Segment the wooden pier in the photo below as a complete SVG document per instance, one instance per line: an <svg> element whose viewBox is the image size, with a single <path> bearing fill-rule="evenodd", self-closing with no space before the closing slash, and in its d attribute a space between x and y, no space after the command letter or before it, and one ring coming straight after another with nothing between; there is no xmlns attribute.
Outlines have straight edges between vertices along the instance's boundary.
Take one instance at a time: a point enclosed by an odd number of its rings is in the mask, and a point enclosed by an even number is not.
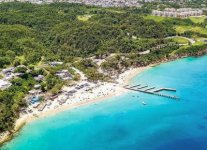
<svg viewBox="0 0 207 150"><path fill-rule="evenodd" d="M149 86L146 86L148 85L137 88L138 89L143 89Z"/></svg>
<svg viewBox="0 0 207 150"><path fill-rule="evenodd" d="M157 87L151 87L146 89L143 91L148 91L156 88Z"/></svg>
<svg viewBox="0 0 207 150"><path fill-rule="evenodd" d="M155 90L152 89L155 89L155 87L150 87L146 89L143 89L149 86L143 86L139 85L140 86L142 87L136 88L133 87L138 87L138 85L136 85L137 86L132 86L130 87L124 86L124 88L130 90L144 93L154 95L163 97L176 100L178 100L181 98L174 96L161 93L157 93L164 90L168 91L172 91L176 92L176 89L168 88L160 88L156 90ZM149 91L152 90L154 90L153 91Z"/></svg>
<svg viewBox="0 0 207 150"><path fill-rule="evenodd" d="M129 87L130 88L138 87L142 85L140 84L137 85Z"/></svg>
<svg viewBox="0 0 207 150"><path fill-rule="evenodd" d="M176 89L168 88L162 88L152 91L154 92L167 91L171 91L176 92Z"/></svg>

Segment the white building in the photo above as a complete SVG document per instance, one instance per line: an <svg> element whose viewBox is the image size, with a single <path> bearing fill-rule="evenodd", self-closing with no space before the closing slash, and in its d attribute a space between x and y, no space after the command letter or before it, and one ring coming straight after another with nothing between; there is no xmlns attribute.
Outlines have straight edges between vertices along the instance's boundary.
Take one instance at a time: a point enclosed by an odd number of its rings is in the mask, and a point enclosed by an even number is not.
<svg viewBox="0 0 207 150"><path fill-rule="evenodd" d="M12 84L9 82L4 80L0 80L0 89L3 90L11 86Z"/></svg>
<svg viewBox="0 0 207 150"><path fill-rule="evenodd" d="M64 62L55 61L54 62L50 62L48 63L52 66L62 65L63 63Z"/></svg>
<svg viewBox="0 0 207 150"><path fill-rule="evenodd" d="M176 9L172 8L166 8L165 10L161 11L157 10L153 10L152 13L152 15L156 16L169 17L175 17L184 18L192 16L202 16L203 12L203 11L199 9L185 8Z"/></svg>
<svg viewBox="0 0 207 150"><path fill-rule="evenodd" d="M72 79L72 75L67 71L69 70L60 70L62 71L58 71L54 74L63 80L71 80Z"/></svg>

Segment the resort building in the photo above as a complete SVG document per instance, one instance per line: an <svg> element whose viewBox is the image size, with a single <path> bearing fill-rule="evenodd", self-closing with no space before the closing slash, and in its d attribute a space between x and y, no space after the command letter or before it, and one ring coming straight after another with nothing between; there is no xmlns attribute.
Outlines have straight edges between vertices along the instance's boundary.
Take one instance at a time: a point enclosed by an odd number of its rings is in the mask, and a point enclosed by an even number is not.
<svg viewBox="0 0 207 150"><path fill-rule="evenodd" d="M38 4L48 3L61 2L73 3L80 4L91 5L105 7L141 7L141 3L140 5L139 0L17 0L15 1L22 2L26 2ZM16 0L0 0L0 2L13 2Z"/></svg>
<svg viewBox="0 0 207 150"><path fill-rule="evenodd" d="M57 97L58 99L58 95L54 95L50 97L50 101L51 99L52 101L56 99Z"/></svg>
<svg viewBox="0 0 207 150"><path fill-rule="evenodd" d="M166 8L165 10L161 11L157 10L153 10L152 13L152 15L156 16L169 17L173 17L184 18L192 16L202 16L203 12L203 11L199 9L185 8L176 9L172 8Z"/></svg>
<svg viewBox="0 0 207 150"><path fill-rule="evenodd" d="M38 111L43 111L44 109L47 105L46 103L41 103L38 107Z"/></svg>
<svg viewBox="0 0 207 150"><path fill-rule="evenodd" d="M35 90L36 89L38 89L42 86L39 84L38 84L34 85Z"/></svg>
<svg viewBox="0 0 207 150"><path fill-rule="evenodd" d="M37 81L41 81L45 78L44 77L43 75L39 75L33 78Z"/></svg>
<svg viewBox="0 0 207 150"><path fill-rule="evenodd" d="M8 68L4 69L3 68L2 73L6 75L11 75L9 74L14 73L15 69L15 67L12 67Z"/></svg>
<svg viewBox="0 0 207 150"><path fill-rule="evenodd" d="M143 2L147 3L148 2L156 2L158 0L143 0Z"/></svg>
<svg viewBox="0 0 207 150"><path fill-rule="evenodd" d="M11 86L12 84L9 82L4 80L0 80L0 89L3 90Z"/></svg>
<svg viewBox="0 0 207 150"><path fill-rule="evenodd" d="M67 71L69 70L60 70L62 71L58 71L54 74L63 80L71 80L72 79L72 75Z"/></svg>
<svg viewBox="0 0 207 150"><path fill-rule="evenodd" d="M62 65L64 63L62 62L55 61L53 62L48 63L52 66Z"/></svg>
<svg viewBox="0 0 207 150"><path fill-rule="evenodd" d="M33 96L33 98L32 96L30 100L31 104L32 104L36 103L40 101L40 97L38 96Z"/></svg>
<svg viewBox="0 0 207 150"><path fill-rule="evenodd" d="M28 93L31 95L37 95L41 93L42 91L41 90L37 90L33 89L34 90L30 90Z"/></svg>
<svg viewBox="0 0 207 150"><path fill-rule="evenodd" d="M137 54L142 55L149 54L150 52L150 50L145 50L147 51L140 52Z"/></svg>

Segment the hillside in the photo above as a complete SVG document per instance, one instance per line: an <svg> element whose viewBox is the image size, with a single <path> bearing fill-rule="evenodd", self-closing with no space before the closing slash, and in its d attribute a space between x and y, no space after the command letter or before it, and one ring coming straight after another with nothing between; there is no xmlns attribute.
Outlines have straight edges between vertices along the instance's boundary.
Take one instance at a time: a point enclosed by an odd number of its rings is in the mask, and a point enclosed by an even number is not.
<svg viewBox="0 0 207 150"><path fill-rule="evenodd" d="M0 5L0 66L2 72L11 67L16 67L14 72L19 74L8 81L12 84L9 88L0 91L0 132L8 130L12 130L15 120L19 116L20 110L28 105L24 98L35 85L38 85L44 94L57 94L61 89L64 84L71 84L76 81L80 80L80 73L73 71L77 69L83 72L89 81L113 81L114 77L128 68L144 66L164 60L172 59L184 56L200 54L206 47L206 43L207 35L206 31L207 21L204 17L201 22L191 18L182 19L176 18L157 18L150 15L150 9L146 8L104 8L98 7L64 3L55 3L47 5L38 5L26 3L4 3ZM57 76L62 73L66 73L69 80L67 83ZM35 80L43 76L45 80ZM188 42L191 38L195 43ZM54 62L60 65L53 66ZM4 79L6 75L1 77ZM44 101L44 97L40 100Z"/></svg>

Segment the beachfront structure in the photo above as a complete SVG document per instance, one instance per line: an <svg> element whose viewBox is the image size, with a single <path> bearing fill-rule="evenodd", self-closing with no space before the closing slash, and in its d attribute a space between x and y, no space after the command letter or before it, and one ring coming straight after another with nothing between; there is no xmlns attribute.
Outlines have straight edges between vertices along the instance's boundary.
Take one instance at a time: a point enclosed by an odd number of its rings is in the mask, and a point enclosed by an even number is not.
<svg viewBox="0 0 207 150"><path fill-rule="evenodd" d="M82 89L82 88L90 86L88 83L83 83L85 84L78 85L74 88L76 89Z"/></svg>
<svg viewBox="0 0 207 150"><path fill-rule="evenodd" d="M47 105L46 103L41 103L38 107L38 111L43 111L44 109Z"/></svg>
<svg viewBox="0 0 207 150"><path fill-rule="evenodd" d="M16 68L15 67L11 67L9 68L3 69L2 72L3 74L8 75L9 75L14 72Z"/></svg>
<svg viewBox="0 0 207 150"><path fill-rule="evenodd" d="M56 99L57 97L58 99L58 95L54 95L50 97L50 101L51 99L52 101Z"/></svg>
<svg viewBox="0 0 207 150"><path fill-rule="evenodd" d="M42 86L39 84L38 84L34 85L35 90L36 89L38 89Z"/></svg>
<svg viewBox="0 0 207 150"><path fill-rule="evenodd" d="M156 10L154 10L152 11L152 15L156 16L169 17L173 17L184 18L192 16L202 16L203 12L203 11L199 9L185 8L176 9L172 8L167 8L162 11Z"/></svg>
<svg viewBox="0 0 207 150"><path fill-rule="evenodd" d="M14 73L15 78L16 77L20 77L24 75L24 73Z"/></svg>
<svg viewBox="0 0 207 150"><path fill-rule="evenodd" d="M16 73L14 73L16 68L14 67L8 67L10 68L3 69L1 72L1 73L3 76L3 80L10 80L14 78L14 77L20 75Z"/></svg>
<svg viewBox="0 0 207 150"><path fill-rule="evenodd" d="M54 74L63 80L71 80L72 79L72 75L67 71L69 70L62 70L58 71Z"/></svg>
<svg viewBox="0 0 207 150"><path fill-rule="evenodd" d="M40 101L40 97L38 96L34 96L30 98L29 102L32 104L34 104Z"/></svg>
<svg viewBox="0 0 207 150"><path fill-rule="evenodd" d="M72 90L67 92L70 94L73 94L77 92L76 90Z"/></svg>
<svg viewBox="0 0 207 150"><path fill-rule="evenodd" d="M34 90L30 90L29 93L29 94L34 95L40 94L42 91L41 90L37 90L33 89Z"/></svg>
<svg viewBox="0 0 207 150"><path fill-rule="evenodd" d="M62 65L64 63L59 61L55 61L54 62L50 62L48 63L52 66Z"/></svg>
<svg viewBox="0 0 207 150"><path fill-rule="evenodd" d="M45 78L44 77L43 75L39 75L33 78L37 81L41 81Z"/></svg>
<svg viewBox="0 0 207 150"><path fill-rule="evenodd" d="M140 52L137 54L142 55L149 54L150 52L150 50L145 50L147 51Z"/></svg>
<svg viewBox="0 0 207 150"><path fill-rule="evenodd" d="M12 84L9 82L4 80L0 80L0 89L3 90L11 86Z"/></svg>

